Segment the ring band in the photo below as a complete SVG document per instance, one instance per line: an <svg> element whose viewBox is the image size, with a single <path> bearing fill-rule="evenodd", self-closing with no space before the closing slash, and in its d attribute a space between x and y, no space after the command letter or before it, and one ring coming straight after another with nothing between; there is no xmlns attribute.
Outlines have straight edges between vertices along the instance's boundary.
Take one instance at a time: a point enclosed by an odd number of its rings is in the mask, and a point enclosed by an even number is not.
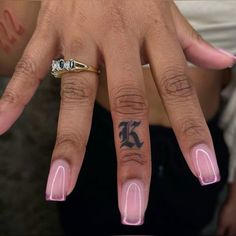
<svg viewBox="0 0 236 236"><path fill-rule="evenodd" d="M58 59L60 60L54 60L52 61L52 65L51 74L56 78L61 78L61 77L64 73L73 72L79 73L80 72L84 71L93 72L99 74L100 72L99 70L92 66L90 66L80 62L73 59L66 60L62 59Z"/></svg>

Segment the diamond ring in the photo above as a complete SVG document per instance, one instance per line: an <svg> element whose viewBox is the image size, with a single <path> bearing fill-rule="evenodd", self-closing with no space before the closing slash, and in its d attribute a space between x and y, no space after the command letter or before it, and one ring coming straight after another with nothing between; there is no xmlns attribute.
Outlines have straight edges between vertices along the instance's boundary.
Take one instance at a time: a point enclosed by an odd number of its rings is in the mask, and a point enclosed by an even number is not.
<svg viewBox="0 0 236 236"><path fill-rule="evenodd" d="M94 72L98 74L101 72L93 66L89 66L85 64L80 62L73 59L66 60L62 59L58 59L60 60L54 60L52 61L52 65L51 74L56 78L61 78L61 77L64 73L73 72L81 72L83 71Z"/></svg>

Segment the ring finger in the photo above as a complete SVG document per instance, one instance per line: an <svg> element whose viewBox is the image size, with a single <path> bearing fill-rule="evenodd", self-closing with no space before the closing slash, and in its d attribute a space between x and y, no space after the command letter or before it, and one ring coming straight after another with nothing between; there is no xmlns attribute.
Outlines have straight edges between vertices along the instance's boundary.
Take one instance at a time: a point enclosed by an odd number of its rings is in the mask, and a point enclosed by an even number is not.
<svg viewBox="0 0 236 236"><path fill-rule="evenodd" d="M46 190L46 198L49 200L57 200L55 201L65 200L66 196L73 190L81 167L91 126L93 109L98 83L98 77L96 73L84 71L77 73L72 72L63 74L61 82L61 103L59 116L56 142L52 157L52 161ZM97 67L97 51L95 45L87 40L87 44L81 48L81 44L79 41L75 41L66 43L64 53L65 59L78 59L83 63Z"/></svg>

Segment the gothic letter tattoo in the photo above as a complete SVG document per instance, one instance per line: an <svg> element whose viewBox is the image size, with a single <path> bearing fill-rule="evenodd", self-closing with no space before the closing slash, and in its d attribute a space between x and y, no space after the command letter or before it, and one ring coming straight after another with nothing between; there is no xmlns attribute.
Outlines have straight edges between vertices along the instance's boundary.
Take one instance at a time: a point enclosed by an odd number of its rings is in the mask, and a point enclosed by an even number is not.
<svg viewBox="0 0 236 236"><path fill-rule="evenodd" d="M0 48L2 48L5 52L9 53L11 48L9 44L13 44L12 45L17 41L16 36L17 35L21 36L24 32L25 31L21 24L18 23L17 24L15 19L9 10L5 9L3 12L2 16L0 19L0 35L2 40L0 40Z"/></svg>
<svg viewBox="0 0 236 236"><path fill-rule="evenodd" d="M135 128L139 126L141 123L141 121L135 121L131 120L129 121L124 121L119 124L119 127L121 130L119 134L120 140L121 138L121 143L120 148L125 147L125 146L131 148L135 146L138 148L142 147L142 146L144 142L141 142L139 138L137 132L136 134Z"/></svg>

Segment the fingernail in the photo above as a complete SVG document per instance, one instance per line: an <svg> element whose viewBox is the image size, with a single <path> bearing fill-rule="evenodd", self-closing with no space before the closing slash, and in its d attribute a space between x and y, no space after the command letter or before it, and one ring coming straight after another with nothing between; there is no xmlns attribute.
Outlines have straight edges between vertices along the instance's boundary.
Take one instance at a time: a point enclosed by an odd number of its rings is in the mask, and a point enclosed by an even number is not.
<svg viewBox="0 0 236 236"><path fill-rule="evenodd" d="M139 225L143 224L144 212L144 189L143 185L141 181L136 179L134 179L128 181L124 183L122 187L121 200L121 211L122 223L128 225Z"/></svg>
<svg viewBox="0 0 236 236"><path fill-rule="evenodd" d="M225 50L220 48L216 49L221 53L222 53L228 56L236 61L236 56Z"/></svg>
<svg viewBox="0 0 236 236"><path fill-rule="evenodd" d="M207 185L215 183L219 181L220 181L220 175L219 170L214 152L208 146L204 144L202 144L195 146L192 150L191 155L197 175L202 186L203 185Z"/></svg>
<svg viewBox="0 0 236 236"><path fill-rule="evenodd" d="M65 201L68 187L70 170L69 164L64 160L62 160L58 159L60 160L56 160L51 164L46 190L46 200L53 201Z"/></svg>

